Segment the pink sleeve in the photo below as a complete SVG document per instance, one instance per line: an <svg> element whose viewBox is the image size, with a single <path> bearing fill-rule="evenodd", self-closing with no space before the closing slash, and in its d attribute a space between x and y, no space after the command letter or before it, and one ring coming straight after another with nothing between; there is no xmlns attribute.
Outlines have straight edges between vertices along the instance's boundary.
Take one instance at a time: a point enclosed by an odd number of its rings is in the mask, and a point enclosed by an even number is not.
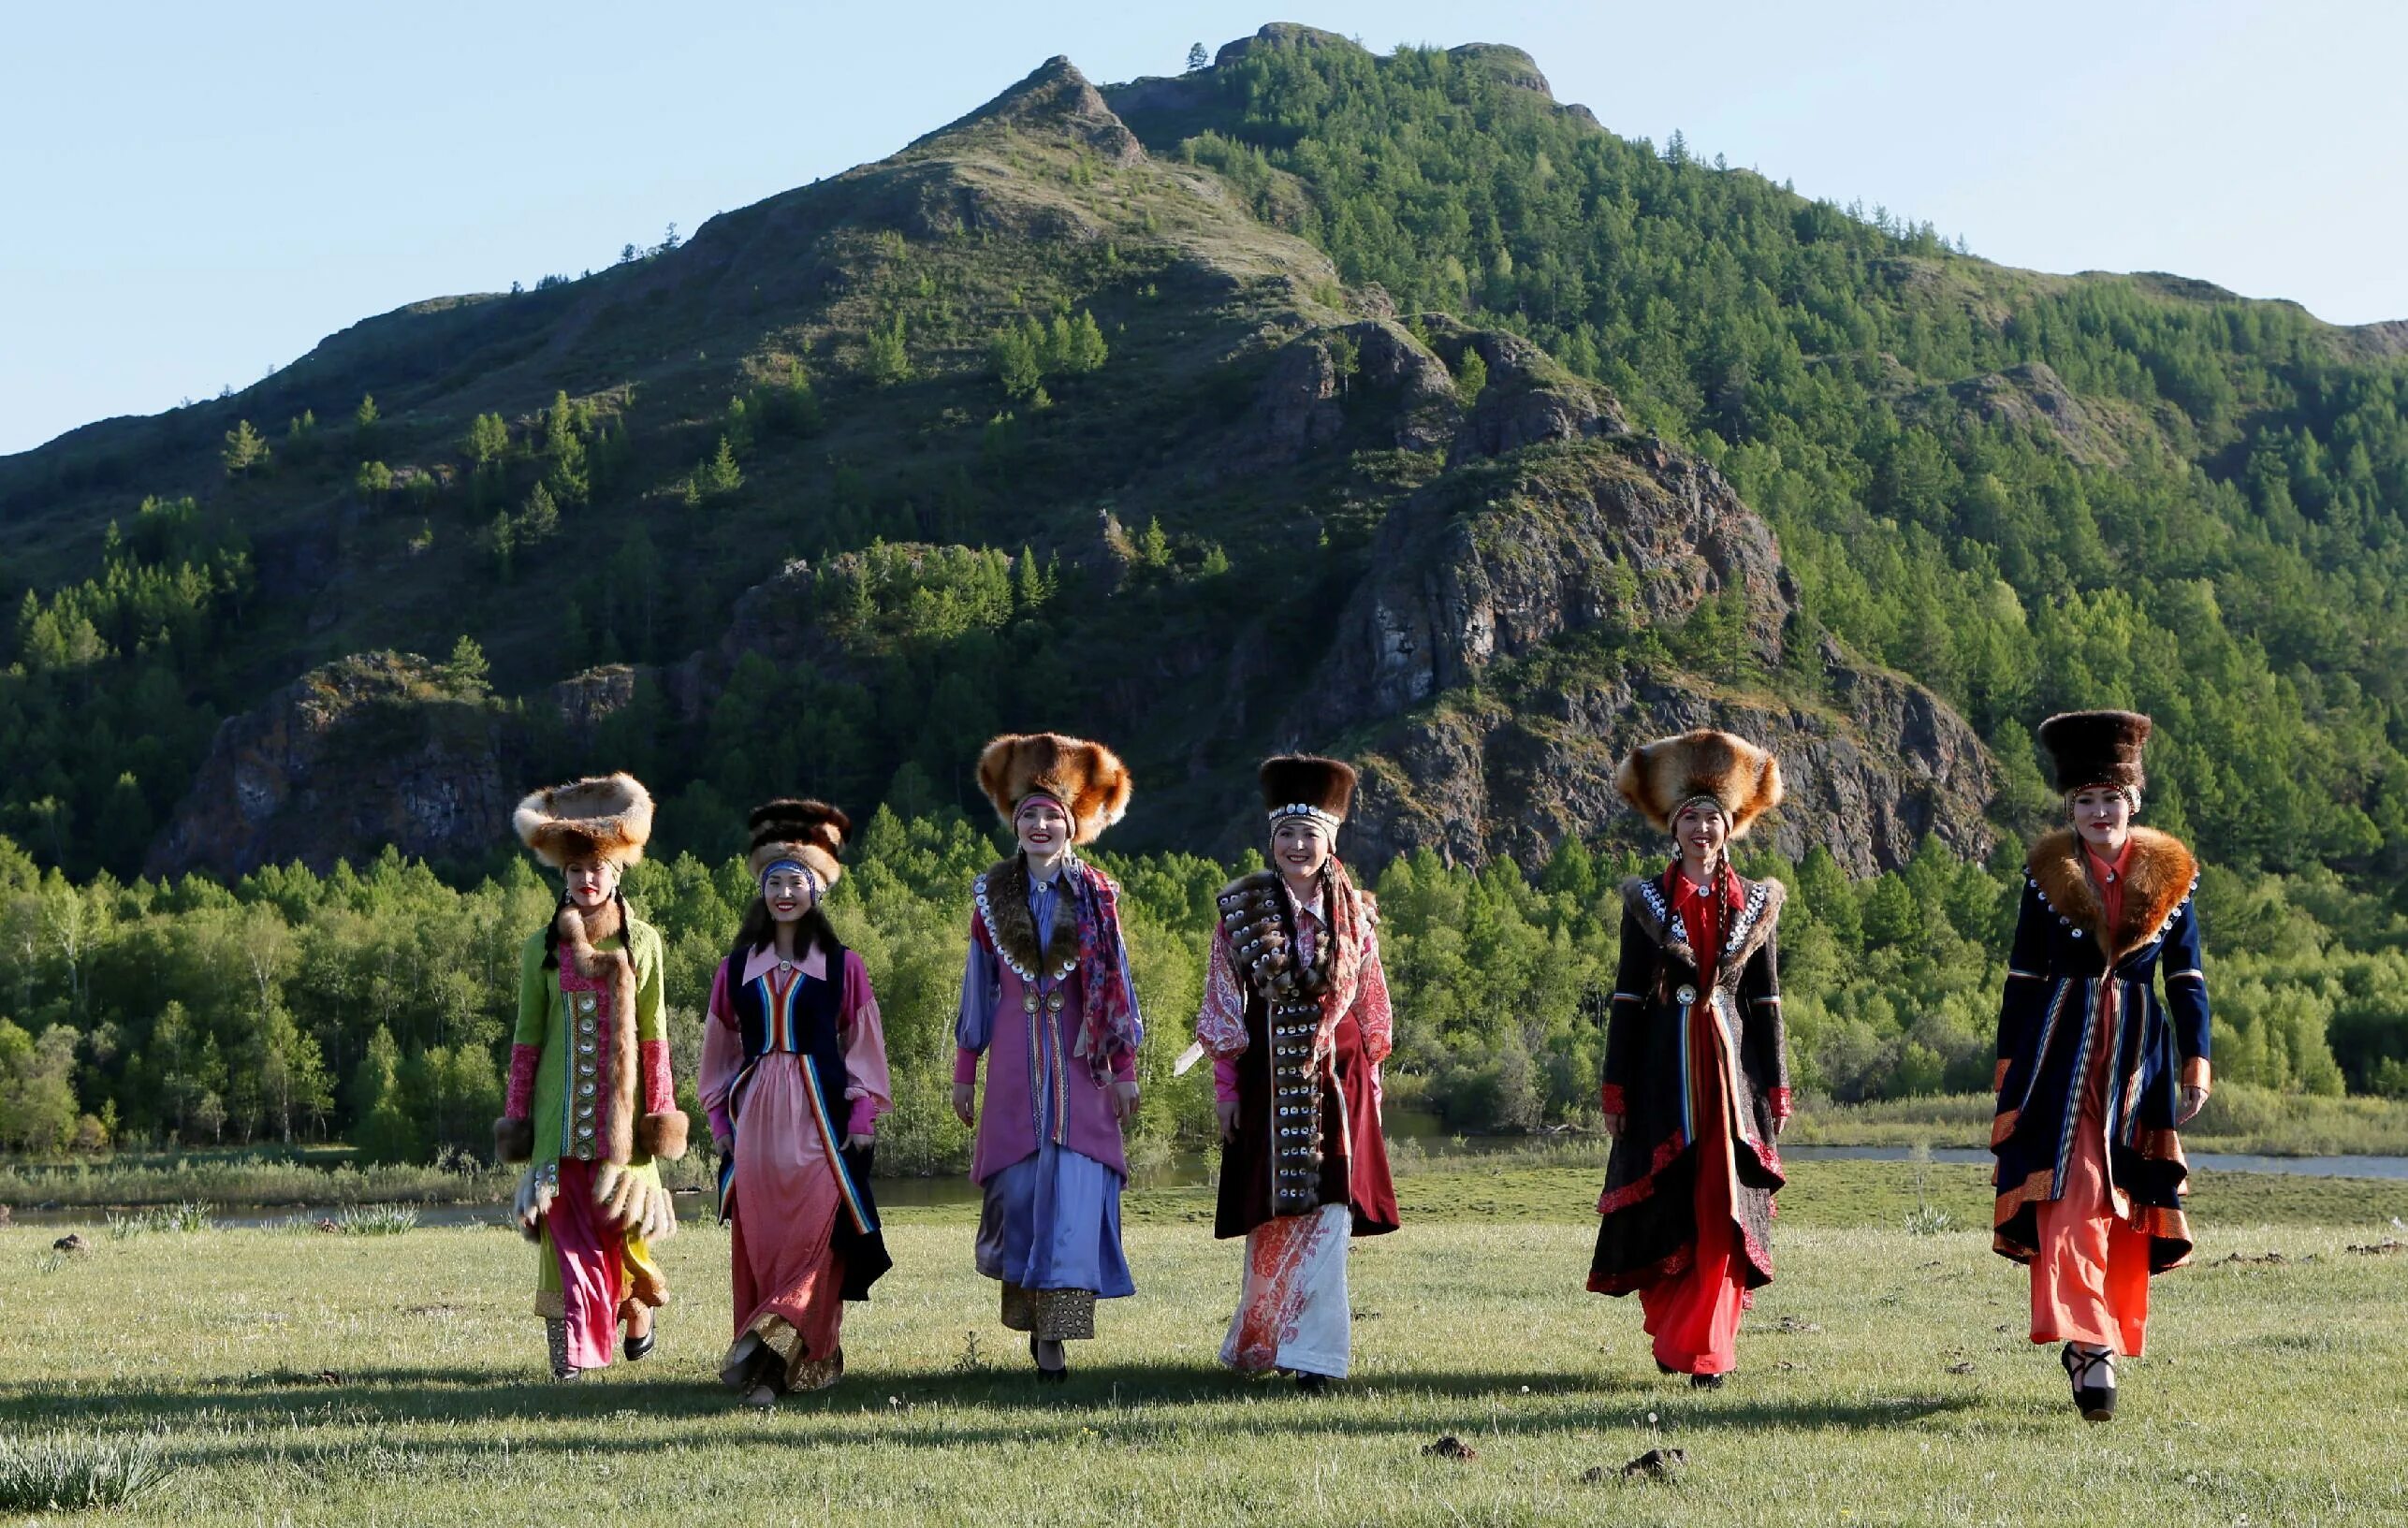
<svg viewBox="0 0 2408 1528"><path fill-rule="evenodd" d="M1234 1103L1239 1100L1239 1083L1236 1060L1233 1058L1216 1059L1214 1066L1214 1081L1217 1102Z"/></svg>
<svg viewBox="0 0 2408 1528"><path fill-rule="evenodd" d="M676 1108L668 1042L664 1040L639 1041L639 1069L644 1093L644 1113L650 1114L665 1113Z"/></svg>
<svg viewBox="0 0 2408 1528"><path fill-rule="evenodd" d="M533 1091L542 1054L539 1045L518 1043L512 1049L504 1111L505 1118L527 1119L531 1111Z"/></svg>
<svg viewBox="0 0 2408 1528"><path fill-rule="evenodd" d="M974 1050L957 1047L955 1060L954 1082L957 1084L974 1084L976 1080L980 1053Z"/></svg>
<svg viewBox="0 0 2408 1528"><path fill-rule="evenodd" d="M725 1140L734 1132L728 1108L728 1091L742 1063L742 1041L736 1029L727 986L727 968L723 961L715 972L705 1016L705 1036L699 1091L714 1140Z"/></svg>
<svg viewBox="0 0 2408 1528"><path fill-rule="evenodd" d="M877 1116L892 1109L891 1080L884 1047L881 1013L864 964L857 953L846 952L843 989L845 1014L842 1037L848 1083L845 1095L852 1102L848 1134L871 1134Z"/></svg>
<svg viewBox="0 0 2408 1528"><path fill-rule="evenodd" d="M1234 968L1234 960L1226 927L1217 923L1211 936L1203 998L1195 1026L1198 1042L1217 1059L1231 1059L1244 1053L1248 1045L1245 1016L1245 994Z"/></svg>
<svg viewBox="0 0 2408 1528"><path fill-rule="evenodd" d="M1390 997L1379 954L1376 933L1366 927L1355 1009L1366 1058L1376 1067L1394 1051L1394 1021Z"/></svg>

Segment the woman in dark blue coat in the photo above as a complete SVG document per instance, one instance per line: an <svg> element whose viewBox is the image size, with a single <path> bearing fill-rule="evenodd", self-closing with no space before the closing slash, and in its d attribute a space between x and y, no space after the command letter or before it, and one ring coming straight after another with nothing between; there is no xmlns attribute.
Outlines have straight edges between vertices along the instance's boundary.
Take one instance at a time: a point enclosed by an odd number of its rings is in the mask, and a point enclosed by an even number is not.
<svg viewBox="0 0 2408 1528"><path fill-rule="evenodd" d="M2196 862L2177 838L2133 823L2144 780L2140 758L2152 723L2134 712L2096 711L2052 716L2039 729L2073 822L2032 847L1998 1029L1994 1250L2031 1268L2031 1340L2059 1343L2078 1409L2094 1421L2114 1415L2116 1356L2141 1353L2151 1277L2187 1262L2193 1244L2182 1204L2188 1171L2176 1128L2199 1112L2210 1088L2210 1022L2196 905Z"/></svg>

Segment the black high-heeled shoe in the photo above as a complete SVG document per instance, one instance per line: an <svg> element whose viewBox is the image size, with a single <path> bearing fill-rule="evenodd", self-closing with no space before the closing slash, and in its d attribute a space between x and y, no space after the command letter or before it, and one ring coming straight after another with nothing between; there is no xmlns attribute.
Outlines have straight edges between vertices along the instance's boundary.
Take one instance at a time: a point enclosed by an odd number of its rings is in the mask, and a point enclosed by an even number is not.
<svg viewBox="0 0 2408 1528"><path fill-rule="evenodd" d="M1729 1376L1727 1372L1711 1374L1692 1373L1689 1377L1690 1388L1698 1390L1721 1390L1725 1385Z"/></svg>
<svg viewBox="0 0 2408 1528"><path fill-rule="evenodd" d="M628 1362L639 1361L649 1356L657 1346L658 1339L657 1317L654 1326L639 1339L632 1334L626 1337L623 1344L623 1356Z"/></svg>
<svg viewBox="0 0 2408 1528"><path fill-rule="evenodd" d="M2077 1352L2075 1344L2067 1342L2061 1350L2061 1363L2068 1374L2074 1406L2088 1421L2100 1422L2111 1420L2115 1414L2117 1387L2113 1385L2097 1386L2087 1383L2102 1368L2111 1379L2115 1374L2111 1350L2090 1354Z"/></svg>

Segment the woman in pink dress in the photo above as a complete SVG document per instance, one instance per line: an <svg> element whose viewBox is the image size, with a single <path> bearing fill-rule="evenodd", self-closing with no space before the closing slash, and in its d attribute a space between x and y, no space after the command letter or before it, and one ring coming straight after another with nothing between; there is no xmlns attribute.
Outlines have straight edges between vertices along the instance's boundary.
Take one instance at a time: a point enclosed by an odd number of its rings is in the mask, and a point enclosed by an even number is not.
<svg viewBox="0 0 2408 1528"><path fill-rule="evenodd" d="M772 1406L782 1393L832 1386L843 1373L842 1301L862 1299L889 1266L869 1183L876 1117L892 1104L878 1005L860 957L839 944L819 904L841 873L837 857L851 825L843 812L818 801L781 799L752 811L748 866L761 887L709 994L701 1092L720 1154L721 1216L731 1223L735 1334L720 1376L754 1406Z"/></svg>

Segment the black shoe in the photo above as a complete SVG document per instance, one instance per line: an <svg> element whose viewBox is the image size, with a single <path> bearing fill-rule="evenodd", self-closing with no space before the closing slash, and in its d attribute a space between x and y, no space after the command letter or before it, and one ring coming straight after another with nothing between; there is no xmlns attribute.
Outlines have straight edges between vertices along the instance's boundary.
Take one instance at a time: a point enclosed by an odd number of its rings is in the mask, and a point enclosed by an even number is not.
<svg viewBox="0 0 2408 1528"><path fill-rule="evenodd" d="M1070 1375L1070 1367L1067 1361L1067 1352L1064 1348L1062 1366L1056 1369L1048 1369L1043 1366L1038 1357L1040 1339L1032 1334L1029 1339L1029 1351L1032 1361L1038 1364L1036 1372L1039 1382L1058 1385L1066 1384Z"/></svg>
<svg viewBox="0 0 2408 1528"><path fill-rule="evenodd" d="M1705 1374L1694 1372L1688 1378L1691 1389L1712 1390L1723 1389L1729 1376L1727 1373Z"/></svg>
<svg viewBox="0 0 2408 1528"><path fill-rule="evenodd" d="M2092 1354L2077 1353L2074 1343L2068 1342L2061 1350L2061 1362L2068 1374L2075 1408L2089 1421L2099 1422L2113 1420L2118 1389L2112 1385L2099 1386L2087 1383L2102 1369L2111 1378L2114 1373L2112 1353L2107 1351Z"/></svg>
<svg viewBox="0 0 2408 1528"><path fill-rule="evenodd" d="M631 1334L623 1342L623 1356L628 1362L639 1361L649 1356L658 1346L657 1317L654 1325L640 1339Z"/></svg>
<svg viewBox="0 0 2408 1528"><path fill-rule="evenodd" d="M1294 1376L1297 1390L1301 1392L1309 1395L1317 1395L1326 1392L1330 1384L1330 1375L1313 1373L1299 1373Z"/></svg>
<svg viewBox="0 0 2408 1528"><path fill-rule="evenodd" d="M1666 1363L1659 1359L1656 1361L1656 1366L1659 1375L1669 1376L1682 1372Z"/></svg>

